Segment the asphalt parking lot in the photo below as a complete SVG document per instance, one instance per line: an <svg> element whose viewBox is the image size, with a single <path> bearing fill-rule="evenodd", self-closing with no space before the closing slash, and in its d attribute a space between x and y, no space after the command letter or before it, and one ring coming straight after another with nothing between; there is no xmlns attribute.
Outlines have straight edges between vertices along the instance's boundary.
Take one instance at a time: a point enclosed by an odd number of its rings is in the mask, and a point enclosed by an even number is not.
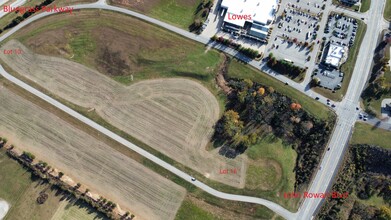
<svg viewBox="0 0 391 220"><path fill-rule="evenodd" d="M318 44L321 37L319 37L320 27L319 25L322 11L323 0L316 0L309 2L305 0L293 1L291 2L282 0L280 8L284 10L279 11L275 25L269 42L268 53L273 53L277 58L290 60L303 67L308 61L312 50L310 45Z"/></svg>
<svg viewBox="0 0 391 220"><path fill-rule="evenodd" d="M338 44L338 45L351 47L353 45L358 27L357 21L355 19L344 16L337 14L330 14L328 18L328 21L324 31L324 35L328 41L329 40L332 43Z"/></svg>
<svg viewBox="0 0 391 220"><path fill-rule="evenodd" d="M328 67L321 64L317 66L317 67L314 71L314 77L316 77L320 79L320 86L327 88L332 90L341 88L341 86L343 78L343 73L342 73L335 69L331 68Z"/></svg>

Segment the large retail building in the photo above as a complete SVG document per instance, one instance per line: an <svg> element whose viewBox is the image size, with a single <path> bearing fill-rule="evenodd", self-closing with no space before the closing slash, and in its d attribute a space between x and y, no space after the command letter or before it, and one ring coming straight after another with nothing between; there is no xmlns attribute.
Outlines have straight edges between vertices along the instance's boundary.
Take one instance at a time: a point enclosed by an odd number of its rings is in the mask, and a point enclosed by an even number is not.
<svg viewBox="0 0 391 220"><path fill-rule="evenodd" d="M222 12L225 13L224 22L222 28L229 31L236 32L241 35L245 35L259 39L265 39L268 33L270 26L275 18L278 6L277 0L223 0L221 4L221 8L225 11Z"/></svg>

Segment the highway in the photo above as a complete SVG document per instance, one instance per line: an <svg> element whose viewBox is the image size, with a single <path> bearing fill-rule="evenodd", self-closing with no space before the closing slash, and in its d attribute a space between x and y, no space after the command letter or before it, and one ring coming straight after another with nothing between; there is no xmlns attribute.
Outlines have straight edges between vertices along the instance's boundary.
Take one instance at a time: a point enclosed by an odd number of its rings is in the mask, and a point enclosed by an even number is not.
<svg viewBox="0 0 391 220"><path fill-rule="evenodd" d="M322 160L321 165L322 169L318 170L314 178L308 191L311 192L327 192L332 184L333 177L337 174L339 163L343 157L346 150L348 141L358 114L355 109L358 105L360 96L369 75L370 64L378 35L384 26L383 22L382 13L385 2L384 0L377 0L371 2L371 9L363 15L357 14L357 16L365 17L368 28L359 52L351 81L347 93L342 102L337 103L336 113L338 117L334 130L329 142L328 146L331 150L326 152ZM0 72L5 78L60 109L79 120L140 154L189 182L209 193L217 197L230 200L249 202L264 205L280 215L286 219L310 219L319 207L322 201L321 199L305 199L297 213L292 213L280 206L267 200L253 197L229 194L217 191L198 181L193 182L189 175L174 167L144 150L69 108L7 73L1 66ZM250 60L231 48L212 42L207 38L197 35L150 17L125 9L107 5L101 0L95 3L71 6L75 9L101 9L119 12L135 17L162 27L185 37L202 43L238 58L246 61L250 65L261 70L279 80L283 82L288 82L290 86L300 91L304 94L310 97L319 97L321 102L325 103L326 98L310 90L303 84L296 83L281 75L276 74L266 67L263 62ZM43 12L24 21L2 36L0 38L0 42L30 23L41 18L56 13L54 12Z"/></svg>
<svg viewBox="0 0 391 220"><path fill-rule="evenodd" d="M359 103L360 97L370 72L370 68L374 53L378 37L382 30L380 21L382 20L385 1L381 0L377 0L375 1L371 1L371 7L367 19L367 30L357 57L356 65L346 94L342 102L338 104L336 112L338 116L336 126L328 146L331 150L326 152L321 163L322 169L318 171L308 191L311 192L326 192L332 188L333 178L337 174L340 163L348 146L348 142L359 112L355 110ZM301 207L298 212L298 216L300 216L304 219L310 219L323 200L317 199L305 199Z"/></svg>

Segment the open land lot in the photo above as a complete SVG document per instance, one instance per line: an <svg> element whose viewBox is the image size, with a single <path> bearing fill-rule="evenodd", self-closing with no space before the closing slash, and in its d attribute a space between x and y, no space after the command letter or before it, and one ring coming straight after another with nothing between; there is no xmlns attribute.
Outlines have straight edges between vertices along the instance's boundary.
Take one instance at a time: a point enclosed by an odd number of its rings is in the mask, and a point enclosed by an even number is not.
<svg viewBox="0 0 391 220"><path fill-rule="evenodd" d="M0 118L0 133L7 137L19 148L31 152L44 161L55 166L71 177L80 181L94 191L120 204L125 208L132 211L142 219L173 219L185 195L185 190L141 165L137 162L114 150L110 147L79 130L54 115L17 95L2 86L0 90L0 96L2 103Z"/></svg>
<svg viewBox="0 0 391 220"><path fill-rule="evenodd" d="M1 57L5 62L9 63L11 68L56 95L79 106L91 109L111 124L131 135L164 154L211 178L233 186L243 187L246 168L243 160L230 160L219 155L217 151L210 153L205 150L213 131L213 126L219 116L219 106L217 101L211 93L199 83L191 80L178 78L172 79L158 79L139 82L127 87L103 75L84 66L64 59L33 54L30 50L16 41L10 41L3 47L10 48L20 48L25 52L21 55L15 55ZM219 175L220 169L236 169L241 171L236 175Z"/></svg>
<svg viewBox="0 0 391 220"><path fill-rule="evenodd" d="M194 15L199 5L202 1L200 0L150 0L146 1L134 0L108 0L107 3L116 6L123 7L145 14L175 25L180 27L184 29L188 29L189 25L193 22Z"/></svg>
<svg viewBox="0 0 391 220"><path fill-rule="evenodd" d="M20 39L38 53L53 54L59 57L68 57L63 53L70 47L68 56L88 66L95 66L98 72L66 60L53 57L33 56L26 47L23 56L8 56L3 58L17 59L26 66L19 68L15 65L11 68L56 95L70 102L87 109L91 109L109 123L155 149L210 178L232 186L244 188L246 166L244 157L231 160L219 155L217 150L208 153L205 149L213 132L213 125L218 119L221 105L211 93L199 83L181 78L164 80L142 81L142 79L179 76L195 79L207 86L214 94L218 93L214 81L213 73L220 59L219 54L214 51L206 53L204 48L191 41L184 40L175 35L126 16L110 13L87 10L76 16L58 15L50 17L51 23L45 23L45 19L21 31ZM220 169L238 169L237 175L219 175ZM104 76L101 72L122 82L132 85L128 87ZM6 48L21 47L24 45L7 45ZM41 59L36 66L31 66L35 59ZM100 13L99 19L90 19L98 13ZM129 73L134 73L134 80L132 83ZM105 42L115 36L116 40ZM25 72L27 66L31 73ZM111 65L119 68L112 70ZM126 59L125 63L116 64ZM136 30L147 30L142 33ZM99 54L108 51L106 55ZM177 42L184 42L183 46ZM69 35L75 36L67 39Z"/></svg>

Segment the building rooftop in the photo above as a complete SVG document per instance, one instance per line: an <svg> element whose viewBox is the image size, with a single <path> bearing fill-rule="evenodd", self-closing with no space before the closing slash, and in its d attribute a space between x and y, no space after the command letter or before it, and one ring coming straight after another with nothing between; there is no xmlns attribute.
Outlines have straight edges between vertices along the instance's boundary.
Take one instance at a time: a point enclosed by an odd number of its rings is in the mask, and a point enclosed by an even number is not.
<svg viewBox="0 0 391 220"><path fill-rule="evenodd" d="M260 23L265 25L272 21L274 17L275 12L277 9L277 4L278 6L277 0L223 0L220 6L227 9L226 17L225 15L224 21L240 26L244 26L245 20L244 19L228 20L228 14L235 15L248 15L252 18L246 21L250 22L255 22Z"/></svg>
<svg viewBox="0 0 391 220"><path fill-rule="evenodd" d="M330 44L328 52L326 59L326 63L336 67L338 67L341 60L345 52L344 47L334 44Z"/></svg>

